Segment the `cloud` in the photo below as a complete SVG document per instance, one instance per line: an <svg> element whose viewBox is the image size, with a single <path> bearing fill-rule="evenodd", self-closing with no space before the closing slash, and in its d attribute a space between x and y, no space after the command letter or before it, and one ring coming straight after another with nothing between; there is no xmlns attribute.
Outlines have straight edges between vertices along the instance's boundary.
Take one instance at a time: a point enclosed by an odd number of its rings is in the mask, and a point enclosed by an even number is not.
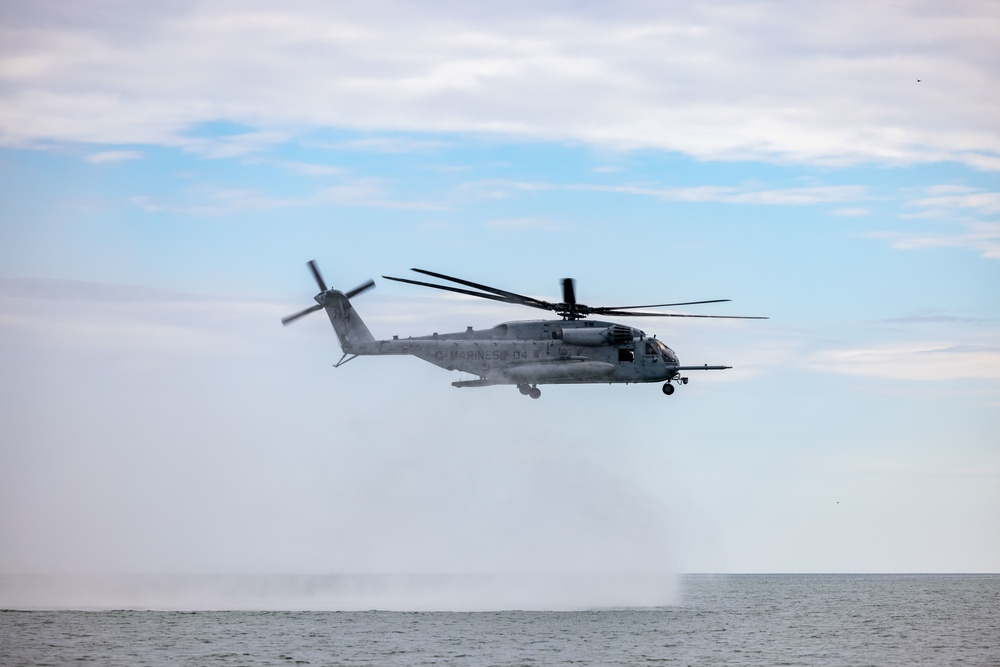
<svg viewBox="0 0 1000 667"><path fill-rule="evenodd" d="M790 188L764 189L748 186L720 186L664 187L640 185L557 184L540 182L485 180L466 183L459 187L463 190L485 198L505 198L517 191L549 191L592 192L644 196L669 201L695 203L718 203L764 205L807 205L859 200L868 198L867 189L863 186L821 186Z"/></svg>
<svg viewBox="0 0 1000 667"><path fill-rule="evenodd" d="M894 248L905 250L944 248L955 248L975 251L984 258L1000 260L1000 222L975 222L965 225L965 231L952 234L935 234L925 233L921 234L888 232L871 232L868 237L888 240Z"/></svg>
<svg viewBox="0 0 1000 667"><path fill-rule="evenodd" d="M332 202L342 205L394 209L427 210L434 211L447 210L445 205L431 201L411 201L391 199L386 193L382 183L379 179L369 178L356 178L344 182L338 185L325 188L319 193L319 200L326 202Z"/></svg>
<svg viewBox="0 0 1000 667"><path fill-rule="evenodd" d="M257 189L224 187L209 183L199 184L176 194L158 195L137 194L128 198L132 204L149 213L169 212L196 215L224 215L248 211L290 208L302 208L332 203L344 206L371 208L438 211L448 209L445 204L429 201L395 199L386 190L381 179L350 177L345 169L298 163L276 162L280 168L313 176L337 175L342 177L337 183L319 188L310 193L299 196L276 196Z"/></svg>
<svg viewBox="0 0 1000 667"><path fill-rule="evenodd" d="M910 315L881 320L880 323L892 326L928 325L955 324L966 326L986 326L991 324L991 320L984 318L977 318L951 315L944 312L932 310L924 310Z"/></svg>
<svg viewBox="0 0 1000 667"><path fill-rule="evenodd" d="M678 7L636 2L601 5L506 3L502 11L477 4L380 2L343 5L302 0L277 6L262 1L230 5L196 1L163 9L125 11L115 2L83 12L62 3L25 3L7 11L0 46L0 77L5 91L0 109L0 143L10 146L32 146L54 141L178 145L214 156L247 154L318 128L435 133L471 133L576 142L617 149L652 148L679 151L702 159L759 160L840 165L867 162L898 164L952 160L983 169L1000 169L1000 137L996 134L995 111L1000 104L1000 77L992 58L1000 7L987 1L943 6L850 2L838 5L743 2ZM240 137L194 138L186 130L219 118L254 128ZM420 140L376 139L357 147L368 150L433 149Z"/></svg>
<svg viewBox="0 0 1000 667"><path fill-rule="evenodd" d="M932 341L825 350L816 354L807 362L807 366L820 371L901 381L954 380L980 379L994 381L1000 378L1000 347L993 345L969 344L950 341Z"/></svg>
<svg viewBox="0 0 1000 667"><path fill-rule="evenodd" d="M436 150L447 147L448 143L442 141L422 140L405 137L372 137L363 139L348 140L336 145L335 147L368 152L389 153L404 153Z"/></svg>
<svg viewBox="0 0 1000 667"><path fill-rule="evenodd" d="M824 466L834 470L841 470L856 474L874 474L894 476L912 476L926 478L956 478L971 481L979 479L1000 479L1000 467L988 464L963 466L952 463L943 466L941 461L932 464L896 459L884 459L874 458L869 455L846 457L842 454L823 462Z"/></svg>
<svg viewBox="0 0 1000 667"><path fill-rule="evenodd" d="M250 329L259 321L277 322L281 311L277 304L196 296L135 287L62 280L21 280L7 279L0 282L0 329L6 337L25 337L30 340L54 342L63 350L98 350L123 354L127 352L159 353L177 351L209 353L225 349L227 353L246 352L246 347L241 340L235 340L231 328L234 322Z"/></svg>
<svg viewBox="0 0 1000 667"><path fill-rule="evenodd" d="M957 212L964 212L980 215L990 215L1000 213L1000 192L994 192L959 186L936 186L928 189L929 196L908 202L908 206L914 206L924 208L922 212L903 217L936 217L953 215Z"/></svg>
<svg viewBox="0 0 1000 667"><path fill-rule="evenodd" d="M179 143L187 150L209 158L225 158L266 152L269 148L285 142L292 137L288 132L264 131L254 131L220 137L206 137L182 139Z"/></svg>
<svg viewBox="0 0 1000 667"><path fill-rule="evenodd" d="M174 196L152 195L137 195L130 197L129 201L147 213L174 212L199 215L217 215L252 210L267 210L308 205L309 200L304 198L279 198L248 188L225 188L209 185L204 185Z"/></svg>
<svg viewBox="0 0 1000 667"><path fill-rule="evenodd" d="M275 161L273 164L292 173L308 176L342 176L350 172L346 168L331 165L293 161Z"/></svg>
<svg viewBox="0 0 1000 667"><path fill-rule="evenodd" d="M988 259L1000 259L1000 220L995 219L1000 211L1000 193L959 185L949 185L930 186L925 192L925 196L909 201L906 206L922 208L919 212L900 216L905 219L942 219L957 227L958 231L947 233L915 232L891 232L879 231L867 233L868 237L888 240L892 247L905 250L936 248L955 248L971 250Z"/></svg>
<svg viewBox="0 0 1000 667"><path fill-rule="evenodd" d="M843 217L863 217L871 215L871 210L861 207L843 207L835 209L830 213L833 215Z"/></svg>
<svg viewBox="0 0 1000 667"><path fill-rule="evenodd" d="M89 155L86 159L90 163L99 165L106 164L111 164L125 161L141 159L143 157L141 152L137 151L118 150L116 151L103 151Z"/></svg>

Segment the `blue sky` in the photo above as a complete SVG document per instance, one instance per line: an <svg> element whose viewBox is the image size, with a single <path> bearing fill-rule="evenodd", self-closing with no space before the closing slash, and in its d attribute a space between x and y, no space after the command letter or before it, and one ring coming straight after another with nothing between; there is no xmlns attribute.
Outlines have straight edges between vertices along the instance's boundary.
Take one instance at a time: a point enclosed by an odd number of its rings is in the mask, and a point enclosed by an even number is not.
<svg viewBox="0 0 1000 667"><path fill-rule="evenodd" d="M0 386L0 572L884 572L1000 570L1000 137L996 5L721 3L711 7L512 3L497 11L450 4L174 3L44 3L8 10L0 23L0 330L4 376ZM377 279L356 305L377 337L478 328L539 313L380 280L419 266L551 300L569 275L582 302L609 305L731 298L690 312L770 316L767 321L644 320L632 323L667 341L685 363L732 364L733 371L699 375L669 399L655 385L548 387L536 402L510 388L452 389L453 375L412 359L362 359L332 370L340 352L327 322L316 316L283 330L278 319L311 303L310 258L338 288Z"/></svg>

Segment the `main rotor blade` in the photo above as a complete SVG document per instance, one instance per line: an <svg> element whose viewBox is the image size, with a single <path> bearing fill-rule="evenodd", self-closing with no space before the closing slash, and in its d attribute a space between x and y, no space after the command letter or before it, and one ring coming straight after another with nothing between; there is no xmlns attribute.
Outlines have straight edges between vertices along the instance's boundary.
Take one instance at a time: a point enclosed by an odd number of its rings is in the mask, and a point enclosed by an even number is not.
<svg viewBox="0 0 1000 667"><path fill-rule="evenodd" d="M602 315L628 317L677 317L700 318L725 319L769 319L768 317L752 316L734 316L712 315L685 314L675 313L649 312L633 312L617 310L612 310L596 309L590 312Z"/></svg>
<svg viewBox="0 0 1000 667"><path fill-rule="evenodd" d="M319 287L321 292L327 292L327 287L319 271L315 260L310 260L307 264L311 271Z"/></svg>
<svg viewBox="0 0 1000 667"><path fill-rule="evenodd" d="M768 319L767 317L708 315L693 315L674 313L652 312L635 312L635 309L682 306L724 302L730 299L722 299L636 306L596 307L585 306L576 302L574 282L570 277L562 280L564 302L556 304L474 282L423 269L413 268L415 272L430 276L480 290L480 292L444 285L383 275L385 279L498 301L553 311L561 315L566 319L580 319L592 315L600 315L630 317L684 317L726 319Z"/></svg>
<svg viewBox="0 0 1000 667"><path fill-rule="evenodd" d="M705 300L699 301L661 304L639 305L629 306L599 307L595 307L593 311L612 311L634 309L640 309L660 307L670 307L702 304L726 302L731 301L731 299L718 299L714 300Z"/></svg>
<svg viewBox="0 0 1000 667"><path fill-rule="evenodd" d="M512 300L502 296L479 292L448 286L407 279L388 276L382 276L383 278L394 281L422 286L488 299L502 302L519 304L520 302Z"/></svg>
<svg viewBox="0 0 1000 667"><path fill-rule="evenodd" d="M563 302L570 306L576 306L576 300L574 286L574 280L571 278L564 278L561 282L563 290Z"/></svg>
<svg viewBox="0 0 1000 667"><path fill-rule="evenodd" d="M504 297L506 301L542 309L554 310L554 304L541 300L481 284L422 269L412 268L413 271L441 279L446 280ZM432 286L436 285L426 284Z"/></svg>
<svg viewBox="0 0 1000 667"><path fill-rule="evenodd" d="M345 296L349 299L354 297L371 288L375 287L375 282L371 279L363 284L356 287L348 292L345 293Z"/></svg>
<svg viewBox="0 0 1000 667"><path fill-rule="evenodd" d="M321 310L323 306L316 304L297 313L282 319L282 324L286 326L298 319L317 310Z"/></svg>

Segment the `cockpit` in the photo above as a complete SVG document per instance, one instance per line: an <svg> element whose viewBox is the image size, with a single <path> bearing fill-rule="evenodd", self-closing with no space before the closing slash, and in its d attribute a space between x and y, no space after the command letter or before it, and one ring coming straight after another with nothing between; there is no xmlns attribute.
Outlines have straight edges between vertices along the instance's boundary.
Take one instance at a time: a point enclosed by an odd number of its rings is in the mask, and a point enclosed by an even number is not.
<svg viewBox="0 0 1000 667"><path fill-rule="evenodd" d="M674 351L667 346L661 341L655 338L645 340L646 349L645 352L648 355L660 355L666 364L671 365L678 365L678 359Z"/></svg>

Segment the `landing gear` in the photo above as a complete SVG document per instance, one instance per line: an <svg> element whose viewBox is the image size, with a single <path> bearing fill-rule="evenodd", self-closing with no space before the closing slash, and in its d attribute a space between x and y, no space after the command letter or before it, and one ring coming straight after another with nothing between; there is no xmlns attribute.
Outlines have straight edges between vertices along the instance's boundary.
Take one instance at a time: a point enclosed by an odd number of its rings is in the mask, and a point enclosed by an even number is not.
<svg viewBox="0 0 1000 667"><path fill-rule="evenodd" d="M518 384L517 387L521 394L524 395L529 396L534 399L538 399L541 395L541 391L535 386L530 386L526 384Z"/></svg>
<svg viewBox="0 0 1000 667"><path fill-rule="evenodd" d="M675 387L672 383L672 381L676 381L680 384L688 385L689 378L685 377L681 377L678 373L665 383L662 388L663 393L668 396L673 394L675 390Z"/></svg>

